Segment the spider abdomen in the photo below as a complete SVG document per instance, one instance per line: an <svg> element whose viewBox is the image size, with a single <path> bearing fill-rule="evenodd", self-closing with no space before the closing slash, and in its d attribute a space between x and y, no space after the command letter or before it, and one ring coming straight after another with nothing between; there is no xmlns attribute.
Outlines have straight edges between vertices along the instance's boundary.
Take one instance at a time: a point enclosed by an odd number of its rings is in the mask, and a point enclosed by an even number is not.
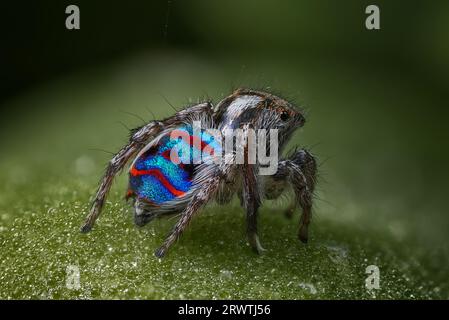
<svg viewBox="0 0 449 320"><path fill-rule="evenodd" d="M156 206L160 206L167 202L181 198L192 189L195 168L206 146L213 145L213 137L202 131L198 133L194 134L190 125L185 125L164 133L158 140L157 144L152 144L134 160L129 171L129 186L127 197L133 196L150 204Z"/></svg>

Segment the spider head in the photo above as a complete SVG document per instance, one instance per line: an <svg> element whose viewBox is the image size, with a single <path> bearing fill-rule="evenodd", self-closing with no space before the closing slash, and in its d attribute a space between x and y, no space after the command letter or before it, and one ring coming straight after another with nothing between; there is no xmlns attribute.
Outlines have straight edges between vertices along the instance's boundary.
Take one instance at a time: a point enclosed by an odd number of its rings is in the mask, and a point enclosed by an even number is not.
<svg viewBox="0 0 449 320"><path fill-rule="evenodd" d="M256 129L265 129L267 130L274 129L278 130L279 142L282 146L296 129L303 126L305 122L304 113L288 101L284 99L267 92L245 89L237 89L229 98L225 99L226 103L220 104L225 106L222 121L227 125L235 128L245 123L250 123Z"/></svg>

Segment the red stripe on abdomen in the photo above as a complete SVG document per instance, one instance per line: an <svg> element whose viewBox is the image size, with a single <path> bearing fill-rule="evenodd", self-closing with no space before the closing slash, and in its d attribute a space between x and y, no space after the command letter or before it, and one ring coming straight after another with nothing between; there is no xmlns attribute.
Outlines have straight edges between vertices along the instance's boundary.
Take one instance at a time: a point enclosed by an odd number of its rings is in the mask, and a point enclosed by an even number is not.
<svg viewBox="0 0 449 320"><path fill-rule="evenodd" d="M177 197L181 196L185 194L185 192L176 189L166 178L160 171L159 169L138 170L134 167L130 169L130 174L134 176L150 175L154 177L160 181L165 188L171 193Z"/></svg>

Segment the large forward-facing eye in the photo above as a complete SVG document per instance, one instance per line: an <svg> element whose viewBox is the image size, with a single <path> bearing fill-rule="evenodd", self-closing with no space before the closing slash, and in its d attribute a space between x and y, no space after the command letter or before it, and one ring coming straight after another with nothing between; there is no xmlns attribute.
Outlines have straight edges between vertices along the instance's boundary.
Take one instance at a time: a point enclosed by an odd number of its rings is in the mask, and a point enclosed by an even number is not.
<svg viewBox="0 0 449 320"><path fill-rule="evenodd" d="M280 116L281 120L285 122L286 121L290 118L290 116L288 112L284 111L282 111Z"/></svg>

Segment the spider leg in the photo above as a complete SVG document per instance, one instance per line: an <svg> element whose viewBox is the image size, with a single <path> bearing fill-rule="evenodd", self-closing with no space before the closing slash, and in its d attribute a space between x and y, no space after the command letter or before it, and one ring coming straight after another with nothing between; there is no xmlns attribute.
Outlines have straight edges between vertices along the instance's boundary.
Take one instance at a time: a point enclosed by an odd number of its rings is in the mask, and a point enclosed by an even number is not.
<svg viewBox="0 0 449 320"><path fill-rule="evenodd" d="M261 246L257 232L257 227L258 209L261 203L261 199L258 186L258 180L257 169L254 164L249 164L248 161L245 161L242 167L243 171L243 192L242 201L246 211L247 229L247 233L248 241L252 248L256 253L261 253L266 250ZM247 153L249 148L245 147L245 159L248 159Z"/></svg>
<svg viewBox="0 0 449 320"><path fill-rule="evenodd" d="M114 178L117 174L125 165L133 155L134 155L144 147L146 141L159 132L160 132L163 126L161 122L153 121L136 130L131 137L128 144L123 147L109 162L106 170L94 199L92 206L84 224L81 229L81 232L85 233L89 232L92 228L101 211L108 193L112 184Z"/></svg>
<svg viewBox="0 0 449 320"><path fill-rule="evenodd" d="M307 243L308 239L308 227L311 221L312 215L312 197L316 180L316 162L313 156L306 149L302 149L297 151L288 159L280 161L278 165L278 171L272 178L276 180L288 180L294 191L297 204L302 208L302 214L300 220L298 236L303 243Z"/></svg>
<svg viewBox="0 0 449 320"><path fill-rule="evenodd" d="M221 181L223 176L219 174L215 174L217 175L209 177L206 182L205 180L201 185L201 187L198 191L193 197L189 204L183 211L180 218L164 242L159 249L156 250L155 255L156 257L161 258L165 255L170 247L177 241L192 219L194 215L200 208L210 200L217 190Z"/></svg>
<svg viewBox="0 0 449 320"><path fill-rule="evenodd" d="M278 174L273 176L264 176L262 184L264 186L263 191L264 195L264 199L273 200L279 198L285 190L289 184L286 177L282 177ZM296 208L296 202L297 201L293 200L289 202L288 208L284 212L284 214L287 219L291 219L293 215Z"/></svg>

